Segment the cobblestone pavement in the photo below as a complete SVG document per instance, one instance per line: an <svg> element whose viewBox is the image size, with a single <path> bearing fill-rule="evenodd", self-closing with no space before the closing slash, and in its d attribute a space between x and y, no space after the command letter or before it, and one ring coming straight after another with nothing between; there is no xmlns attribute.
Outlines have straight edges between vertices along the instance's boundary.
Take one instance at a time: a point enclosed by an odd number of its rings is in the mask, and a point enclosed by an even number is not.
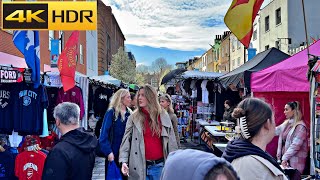
<svg viewBox="0 0 320 180"><path fill-rule="evenodd" d="M105 178L105 159L100 157L96 157L95 164L95 166L93 170L93 174L92 179L95 180L104 180Z"/></svg>

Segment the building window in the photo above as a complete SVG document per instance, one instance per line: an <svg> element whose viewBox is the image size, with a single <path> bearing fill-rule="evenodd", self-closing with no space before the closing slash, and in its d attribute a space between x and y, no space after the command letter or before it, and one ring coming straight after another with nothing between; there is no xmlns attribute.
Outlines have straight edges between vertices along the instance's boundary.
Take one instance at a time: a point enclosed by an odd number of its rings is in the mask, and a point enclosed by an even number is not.
<svg viewBox="0 0 320 180"><path fill-rule="evenodd" d="M232 51L236 50L235 49L235 47L236 39L232 39Z"/></svg>
<svg viewBox="0 0 320 180"><path fill-rule="evenodd" d="M217 57L216 55L217 59L216 59L218 62L220 54L218 53L220 53L220 49L217 49Z"/></svg>
<svg viewBox="0 0 320 180"><path fill-rule="evenodd" d="M115 42L117 42L117 35L116 37L117 33L116 32L117 28L115 23L114 30L114 34Z"/></svg>
<svg viewBox="0 0 320 180"><path fill-rule="evenodd" d="M257 30L254 30L253 35L253 40L256 40L257 38Z"/></svg>
<svg viewBox="0 0 320 180"><path fill-rule="evenodd" d="M266 17L265 18L265 30L266 32L270 30L269 27L270 29L269 24L269 16L268 16Z"/></svg>
<svg viewBox="0 0 320 180"><path fill-rule="evenodd" d="M79 56L80 60L80 64L84 64L83 53L83 47L81 43L79 47L80 47L80 58Z"/></svg>
<svg viewBox="0 0 320 180"><path fill-rule="evenodd" d="M275 42L275 48L280 49L280 40L276 41Z"/></svg>
<svg viewBox="0 0 320 180"><path fill-rule="evenodd" d="M221 56L224 57L224 52L225 50L222 46L221 48Z"/></svg>
<svg viewBox="0 0 320 180"><path fill-rule="evenodd" d="M241 45L241 43L238 39L237 44L237 49L240 49Z"/></svg>
<svg viewBox="0 0 320 180"><path fill-rule="evenodd" d="M107 48L108 51L111 47L110 36L107 34L106 44Z"/></svg>
<svg viewBox="0 0 320 180"><path fill-rule="evenodd" d="M265 50L268 50L269 49L269 45L266 45L265 48Z"/></svg>
<svg viewBox="0 0 320 180"><path fill-rule="evenodd" d="M238 67L240 64L240 57L238 57L237 61Z"/></svg>
<svg viewBox="0 0 320 180"><path fill-rule="evenodd" d="M278 8L276 11L276 25L280 24L281 22L281 8Z"/></svg>
<svg viewBox="0 0 320 180"><path fill-rule="evenodd" d="M47 40L49 40L48 47L49 51L51 51L51 40L54 39L54 31L53 30L49 30L48 35L49 39Z"/></svg>

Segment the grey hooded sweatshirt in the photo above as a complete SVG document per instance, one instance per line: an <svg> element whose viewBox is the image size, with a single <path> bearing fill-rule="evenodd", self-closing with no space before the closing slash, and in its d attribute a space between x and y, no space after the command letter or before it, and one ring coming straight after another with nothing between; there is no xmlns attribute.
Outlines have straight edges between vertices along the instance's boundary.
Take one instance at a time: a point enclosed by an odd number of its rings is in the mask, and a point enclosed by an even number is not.
<svg viewBox="0 0 320 180"><path fill-rule="evenodd" d="M204 152L197 150L188 149L184 150L178 150L170 153L163 169L161 177L161 180L175 180L179 179L188 180L203 180L207 173L215 166L222 164L226 164L234 173L236 177L238 177L236 173L229 162L222 158L220 158L211 153Z"/></svg>

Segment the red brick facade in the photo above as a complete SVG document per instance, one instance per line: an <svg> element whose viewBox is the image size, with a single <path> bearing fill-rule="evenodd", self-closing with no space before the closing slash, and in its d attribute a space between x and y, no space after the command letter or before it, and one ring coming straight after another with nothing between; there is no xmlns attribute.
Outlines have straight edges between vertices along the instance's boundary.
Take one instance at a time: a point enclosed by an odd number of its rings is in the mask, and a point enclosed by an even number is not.
<svg viewBox="0 0 320 180"><path fill-rule="evenodd" d="M99 75L103 75L102 74L109 69L109 65L111 64L112 56L113 55L118 52L119 47L124 47L124 44L125 38L113 14L112 15L112 10L110 6L106 6L101 0L98 0L98 22L97 26L98 30L98 71Z"/></svg>

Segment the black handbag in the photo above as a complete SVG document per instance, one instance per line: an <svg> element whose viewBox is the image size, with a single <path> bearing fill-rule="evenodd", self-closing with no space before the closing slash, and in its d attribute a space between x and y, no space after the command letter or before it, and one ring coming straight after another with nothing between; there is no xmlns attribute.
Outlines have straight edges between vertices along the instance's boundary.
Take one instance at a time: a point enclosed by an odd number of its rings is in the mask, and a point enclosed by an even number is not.
<svg viewBox="0 0 320 180"><path fill-rule="evenodd" d="M288 178L290 180L301 180L301 173L296 169L284 169L285 174Z"/></svg>
<svg viewBox="0 0 320 180"><path fill-rule="evenodd" d="M112 144L114 131L115 114L115 113L113 113L112 125L111 125L109 133L109 140L110 144ZM101 145L99 139L98 140L98 144L95 151L96 156L101 157L102 157L106 158L107 156L103 153ZM115 110L113 111L115 112Z"/></svg>

